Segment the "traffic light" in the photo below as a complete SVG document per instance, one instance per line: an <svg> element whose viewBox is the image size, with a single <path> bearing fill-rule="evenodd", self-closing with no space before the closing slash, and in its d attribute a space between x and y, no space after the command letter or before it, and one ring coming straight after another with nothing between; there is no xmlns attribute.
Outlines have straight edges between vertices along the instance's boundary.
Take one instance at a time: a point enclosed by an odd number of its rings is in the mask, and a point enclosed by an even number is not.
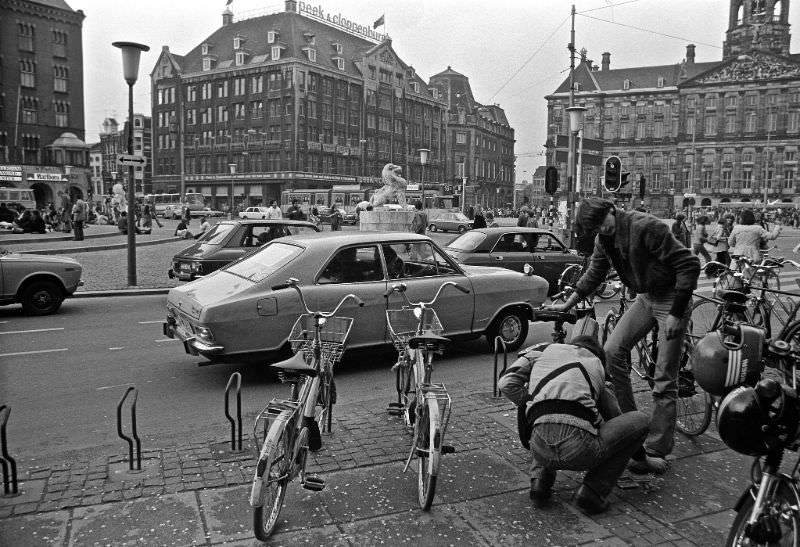
<svg viewBox="0 0 800 547"><path fill-rule="evenodd" d="M547 167L545 175L545 191L552 196L556 193L557 189L558 189L559 177L558 169L554 166L549 166L551 167Z"/></svg>
<svg viewBox="0 0 800 547"><path fill-rule="evenodd" d="M639 194L640 200L644 200L645 195L646 191L646 180L644 176L645 175L640 175L639 182Z"/></svg>
<svg viewBox="0 0 800 547"><path fill-rule="evenodd" d="M621 159L617 156L609 156L605 162L604 175L604 180L603 184L606 190L610 192L618 192L622 186L621 167Z"/></svg>

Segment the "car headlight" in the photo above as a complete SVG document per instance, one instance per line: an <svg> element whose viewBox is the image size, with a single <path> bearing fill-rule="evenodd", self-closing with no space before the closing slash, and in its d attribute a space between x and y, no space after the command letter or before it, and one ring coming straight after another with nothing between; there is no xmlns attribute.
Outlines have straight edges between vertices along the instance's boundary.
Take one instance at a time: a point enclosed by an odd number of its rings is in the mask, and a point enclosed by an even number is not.
<svg viewBox="0 0 800 547"><path fill-rule="evenodd" d="M198 262L192 262L190 266L192 272L195 273L202 273L203 269L203 267L202 263Z"/></svg>
<svg viewBox="0 0 800 547"><path fill-rule="evenodd" d="M214 337L210 329L206 327L199 326L195 326L194 329L195 336L198 341L208 344L214 344Z"/></svg>

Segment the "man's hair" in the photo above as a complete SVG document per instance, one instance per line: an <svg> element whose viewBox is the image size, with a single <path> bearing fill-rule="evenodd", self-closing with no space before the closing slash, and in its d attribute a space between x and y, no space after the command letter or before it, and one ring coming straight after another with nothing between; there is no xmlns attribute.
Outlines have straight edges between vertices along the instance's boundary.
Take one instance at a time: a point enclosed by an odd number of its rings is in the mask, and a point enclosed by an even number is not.
<svg viewBox="0 0 800 547"><path fill-rule="evenodd" d="M576 213L576 228L579 234L588 233L601 225L610 211L614 209L614 203L610 200L594 197L589 197L581 200Z"/></svg>
<svg viewBox="0 0 800 547"><path fill-rule="evenodd" d="M570 344L586 349L596 356L601 362L604 369L606 365L606 355L604 349L594 337L589 335L584 334L578 336L571 340Z"/></svg>
<svg viewBox="0 0 800 547"><path fill-rule="evenodd" d="M747 209L742 212L740 222L744 225L753 225L755 222L755 214L751 209Z"/></svg>
<svg viewBox="0 0 800 547"><path fill-rule="evenodd" d="M416 201L414 205L417 210L421 210L422 208L422 202L420 201Z"/></svg>

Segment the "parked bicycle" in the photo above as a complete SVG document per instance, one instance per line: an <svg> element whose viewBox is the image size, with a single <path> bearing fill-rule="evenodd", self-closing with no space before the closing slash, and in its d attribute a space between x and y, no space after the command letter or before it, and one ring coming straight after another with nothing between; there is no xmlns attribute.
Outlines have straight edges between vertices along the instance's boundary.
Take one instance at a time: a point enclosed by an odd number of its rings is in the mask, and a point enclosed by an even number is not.
<svg viewBox="0 0 800 547"><path fill-rule="evenodd" d="M392 293L400 293L406 305L400 309L387 309L386 314L390 334L398 353L398 360L392 368L396 375L397 402L389 405L389 413L404 416L405 426L413 431L410 450L404 469L406 473L414 456L418 458L418 500L422 510L429 511L434 498L441 455L454 452L454 447L443 444L451 409L451 399L444 384L431 383L434 355L443 351L449 340L442 336L443 328L433 307L445 287L452 286L464 293L470 293L468 289L454 282L445 282L440 286L432 300L413 302L407 298L407 284L394 284L384 295L388 299Z"/></svg>
<svg viewBox="0 0 800 547"><path fill-rule="evenodd" d="M289 342L295 354L292 358L270 365L277 369L280 381L290 385L290 399L272 399L256 418L253 433L254 449L259 453L250 496L255 536L265 542L275 529L289 482L298 477L304 489L320 492L326 484L320 477L306 475L305 469L312 428L330 431L335 392L333 381L333 365L340 360L352 325L353 318L335 316L341 307L350 299L360 306L364 306L362 300L353 294L348 294L329 312L311 310L307 304L297 279L291 278L285 284L272 289L291 288L297 291L304 313L299 316L289 335Z"/></svg>

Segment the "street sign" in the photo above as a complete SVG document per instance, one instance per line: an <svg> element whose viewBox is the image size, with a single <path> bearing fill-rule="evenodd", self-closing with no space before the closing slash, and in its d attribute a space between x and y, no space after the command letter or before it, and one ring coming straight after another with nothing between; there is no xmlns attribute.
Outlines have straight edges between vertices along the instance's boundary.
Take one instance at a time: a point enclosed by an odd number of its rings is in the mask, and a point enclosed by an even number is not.
<svg viewBox="0 0 800 547"><path fill-rule="evenodd" d="M685 193L683 194L684 198L692 198L696 197L696 194L694 193Z"/></svg>
<svg viewBox="0 0 800 547"><path fill-rule="evenodd" d="M144 167L146 164L146 159L144 156L140 156L127 154L117 154L116 161L117 165L124 166L135 166Z"/></svg>

